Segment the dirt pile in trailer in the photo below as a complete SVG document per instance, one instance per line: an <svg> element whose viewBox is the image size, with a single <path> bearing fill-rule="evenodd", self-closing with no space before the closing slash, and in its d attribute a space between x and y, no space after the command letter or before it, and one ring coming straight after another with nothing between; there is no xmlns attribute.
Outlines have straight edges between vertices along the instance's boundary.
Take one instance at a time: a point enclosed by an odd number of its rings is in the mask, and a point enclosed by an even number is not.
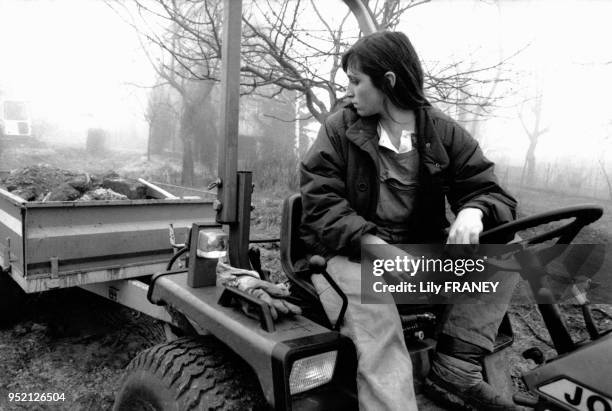
<svg viewBox="0 0 612 411"><path fill-rule="evenodd" d="M13 170L0 181L0 187L28 201L76 201L146 199L146 186L134 179L121 177L118 173L111 171L101 174L80 173L59 168L44 164L40 164Z"/></svg>

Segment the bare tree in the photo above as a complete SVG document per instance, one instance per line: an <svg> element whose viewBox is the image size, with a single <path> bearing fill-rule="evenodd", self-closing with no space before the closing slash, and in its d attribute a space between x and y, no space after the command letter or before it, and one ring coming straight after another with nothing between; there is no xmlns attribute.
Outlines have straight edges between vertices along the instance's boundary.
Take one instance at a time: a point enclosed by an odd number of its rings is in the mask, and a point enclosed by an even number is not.
<svg viewBox="0 0 612 411"><path fill-rule="evenodd" d="M342 104L345 88L338 80L341 55L358 36L348 8L343 16L331 16L320 8L322 3L313 0L275 1L245 1L243 16L241 83L245 94L253 93L273 98L283 89L296 91L305 101L311 116L322 122L327 115ZM220 0L134 0L136 14L124 5L118 7L119 0L107 0L144 36L150 48L158 48L158 54L166 54L169 59L157 61L163 71L169 73L174 71L177 76L191 79L219 81L220 37ZM425 88L431 101L460 107L477 115L494 102L487 87L505 79L492 75L506 60L480 67L464 61L426 65ZM412 8L428 2L428 0L378 0L369 4L380 28L393 30L400 21L401 16Z"/></svg>
<svg viewBox="0 0 612 411"><path fill-rule="evenodd" d="M165 85L162 83L151 88L149 95L146 111L144 116L148 126L147 159L150 160L152 154L159 154L170 139L170 148L174 149L174 140L175 120L179 118L179 113L170 93Z"/></svg>
<svg viewBox="0 0 612 411"><path fill-rule="evenodd" d="M204 109L214 110L210 96L216 81L221 56L217 50L206 47L199 37L209 34L218 34L217 26L221 20L221 11L218 2L167 1L137 1L133 4L126 3L121 0L107 0L107 4L113 8L118 14L140 34L141 46L153 68L162 81L159 85L172 87L180 96L179 134L183 147L181 184L191 186L194 182L194 151L196 147L196 140L207 140L205 133L217 127L198 127L198 114ZM216 151L216 145L212 144L210 148ZM179 20L178 15L186 16ZM197 6L204 6L204 11Z"/></svg>
<svg viewBox="0 0 612 411"><path fill-rule="evenodd" d="M528 125L522 110L519 110L518 115L525 133L529 139L529 145L526 153L521 176L521 184L533 184L535 177L536 161L535 150L536 150L539 138L548 131L548 127L542 128L542 107L543 95L541 91L538 92L529 108L532 118L532 122L531 126Z"/></svg>
<svg viewBox="0 0 612 411"><path fill-rule="evenodd" d="M471 100L477 103L471 107L457 106L457 120L469 126L469 133L476 139L480 141L479 130L482 121L488 116L496 101L501 100L504 96L497 96L497 91L498 85L508 80L506 69L503 63L511 58L504 58L503 46L501 36L502 35L498 35L497 43L498 63L492 70L486 70L489 77L485 79L481 78L474 86L482 88L479 92L475 93ZM501 21L501 6L499 2L495 2L499 21ZM469 65L468 73L478 67L474 59Z"/></svg>
<svg viewBox="0 0 612 411"><path fill-rule="evenodd" d="M241 79L241 93L275 98L284 90L293 90L309 109L306 118L313 117L321 123L332 112L344 104L343 96L346 90L338 78L342 53L360 36L348 8L341 16L333 16L321 9L323 3L312 0L299 0L285 1L265 0L261 1L245 1L243 12ZM143 48L160 77L183 97L180 133L184 148L183 165L183 184L193 182L193 158L191 154L196 131L189 127L191 114L197 106L203 104L212 89L220 80L222 0L137 0L127 3L122 0L106 0L109 5L140 34ZM431 102L457 107L477 117L486 114L486 109L496 102L490 86L504 80L499 74L504 60L489 65L481 66L463 61L425 65L425 88ZM403 14L430 0L378 0L367 2L380 28L394 30ZM201 80L207 84L200 93L189 92Z"/></svg>

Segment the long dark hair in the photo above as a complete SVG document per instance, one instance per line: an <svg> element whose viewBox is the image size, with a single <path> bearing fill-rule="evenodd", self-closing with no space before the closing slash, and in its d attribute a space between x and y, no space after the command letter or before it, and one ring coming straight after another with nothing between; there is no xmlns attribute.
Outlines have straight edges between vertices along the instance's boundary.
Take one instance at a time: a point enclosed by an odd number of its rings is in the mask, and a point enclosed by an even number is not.
<svg viewBox="0 0 612 411"><path fill-rule="evenodd" d="M405 33L388 31L374 33L361 38L348 50L343 54L341 64L345 73L349 67L359 70L369 76L374 86L378 88L388 97L388 101L400 108L412 110L429 104L425 96L423 88L423 71L418 55ZM385 75L389 71L393 72L396 77L395 85L392 87Z"/></svg>

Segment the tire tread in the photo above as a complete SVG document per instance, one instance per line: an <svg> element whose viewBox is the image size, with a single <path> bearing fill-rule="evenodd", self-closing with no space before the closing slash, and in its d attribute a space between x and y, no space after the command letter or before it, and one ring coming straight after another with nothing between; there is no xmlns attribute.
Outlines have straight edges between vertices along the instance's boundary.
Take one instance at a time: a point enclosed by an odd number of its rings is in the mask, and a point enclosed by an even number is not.
<svg viewBox="0 0 612 411"><path fill-rule="evenodd" d="M267 407L256 377L248 365L218 340L210 335L203 337L186 337L155 346L139 353L130 363L126 369L114 409L123 410L121 403L129 397L132 384L137 383L132 376L144 373L150 378L155 378L174 396L173 401L180 410L259 410Z"/></svg>

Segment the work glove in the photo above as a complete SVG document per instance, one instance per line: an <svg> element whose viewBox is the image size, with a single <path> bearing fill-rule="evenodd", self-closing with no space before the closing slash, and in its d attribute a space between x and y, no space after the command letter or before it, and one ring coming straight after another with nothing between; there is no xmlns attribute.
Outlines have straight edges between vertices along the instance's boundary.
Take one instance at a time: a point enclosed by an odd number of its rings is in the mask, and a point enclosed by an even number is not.
<svg viewBox="0 0 612 411"><path fill-rule="evenodd" d="M242 269L234 267L220 260L217 265L216 271L217 275L217 280L219 284L237 288L242 291L246 292L263 301L270 307L270 311L274 321L278 318L279 314L290 315L301 314L301 308L285 300L290 294L288 287L283 284L275 284L260 279L259 274L255 271ZM245 310L246 314L252 314Z"/></svg>

